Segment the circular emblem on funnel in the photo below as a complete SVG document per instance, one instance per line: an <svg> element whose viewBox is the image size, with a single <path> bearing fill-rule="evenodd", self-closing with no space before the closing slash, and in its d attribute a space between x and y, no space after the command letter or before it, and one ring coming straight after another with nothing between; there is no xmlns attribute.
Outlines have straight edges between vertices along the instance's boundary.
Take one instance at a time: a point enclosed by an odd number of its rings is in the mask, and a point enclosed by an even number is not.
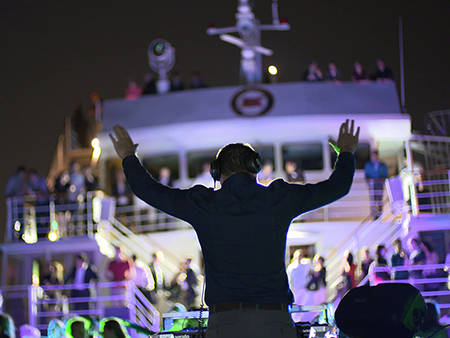
<svg viewBox="0 0 450 338"><path fill-rule="evenodd" d="M246 117L256 117L264 115L272 108L274 100L272 94L268 91L264 89L256 87L250 87L239 91L233 96L231 104L232 108L238 115Z"/></svg>

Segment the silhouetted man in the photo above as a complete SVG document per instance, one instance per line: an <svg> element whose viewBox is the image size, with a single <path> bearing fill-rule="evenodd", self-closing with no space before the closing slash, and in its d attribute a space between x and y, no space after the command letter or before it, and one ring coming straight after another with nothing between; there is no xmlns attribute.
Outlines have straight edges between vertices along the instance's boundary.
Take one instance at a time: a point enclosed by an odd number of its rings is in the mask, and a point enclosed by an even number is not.
<svg viewBox="0 0 450 338"><path fill-rule="evenodd" d="M298 337L287 307L294 299L289 288L285 265L286 237L291 221L300 214L332 202L347 194L351 186L355 167L353 154L358 143L359 127L354 136L354 123L347 120L341 127L338 141L332 146L340 153L334 171L328 180L314 184L290 184L281 179L274 180L267 188L257 183L256 176L261 168L261 159L251 146L239 143L230 144L220 149L215 159L211 164L211 174L214 180L220 180L221 189L217 190L198 185L185 190L169 188L157 182L145 169L135 155L135 145L125 129L119 126L114 127L115 137L110 135L117 153L123 160L123 167L130 187L137 196L154 207L190 223L196 232L201 246L205 263L206 295L205 299L210 311L207 338L226 337Z"/></svg>

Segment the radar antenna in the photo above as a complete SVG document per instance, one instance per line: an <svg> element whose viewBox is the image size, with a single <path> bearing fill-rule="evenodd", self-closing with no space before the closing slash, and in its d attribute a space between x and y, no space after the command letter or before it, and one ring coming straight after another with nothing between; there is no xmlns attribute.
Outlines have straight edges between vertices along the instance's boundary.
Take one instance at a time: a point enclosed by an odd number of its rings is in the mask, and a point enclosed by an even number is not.
<svg viewBox="0 0 450 338"><path fill-rule="evenodd" d="M278 14L278 0L272 0L272 24L262 24L256 19L248 0L239 0L236 15L236 25L231 27L218 28L212 27L208 28L207 34L212 35L218 35L221 40L237 46L241 49L241 65L240 70L241 78L248 84L260 83L262 80L262 68L261 55L269 56L273 54L273 50L261 46L261 31L265 30L280 31L290 30L290 25L284 21L280 21ZM228 34L230 33L238 33L239 37Z"/></svg>

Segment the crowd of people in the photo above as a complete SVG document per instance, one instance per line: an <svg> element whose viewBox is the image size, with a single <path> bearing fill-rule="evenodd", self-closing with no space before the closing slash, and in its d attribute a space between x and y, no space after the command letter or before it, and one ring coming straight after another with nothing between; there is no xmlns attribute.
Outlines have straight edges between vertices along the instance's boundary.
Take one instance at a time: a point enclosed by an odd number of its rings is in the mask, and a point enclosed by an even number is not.
<svg viewBox="0 0 450 338"><path fill-rule="evenodd" d="M61 262L54 260L42 269L40 283L45 286L66 284L70 286L70 291L64 293L61 289L45 288L43 297L51 299L75 298L92 297L89 284L101 281L115 282L119 284L111 287L112 307L127 306L127 281L132 281L150 303L158 307L162 300L175 304L181 304L187 309L193 308L196 304L197 290L201 274L192 267L192 258L188 257L179 264L179 270L170 278L166 278L166 270L162 268L164 257L163 253L159 251L153 253L151 260L146 262L138 259L136 255L126 256L121 248L115 247L115 257L107 264L104 275L100 275L96 266L90 263L88 256L83 253L75 254L73 267L66 272ZM48 302L43 305L46 311L63 311L64 302ZM72 302L70 310L78 310L85 311L90 309L89 301L78 302Z"/></svg>
<svg viewBox="0 0 450 338"><path fill-rule="evenodd" d="M351 79L353 82L360 83L366 83L371 81L382 82L393 82L393 74L391 69L385 65L385 61L379 58L376 62L376 68L374 72L370 74L366 72L360 62L356 61L353 66L353 71ZM339 82L344 80L335 62L329 62L327 66L327 71L323 72L316 61L312 61L303 74L303 81L311 82L326 81Z"/></svg>
<svg viewBox="0 0 450 338"><path fill-rule="evenodd" d="M130 80L127 87L125 91L125 98L129 100L134 100L144 95L153 95L158 93L157 86L157 82L152 72L149 72L144 75L144 80L141 86L134 80ZM206 88L207 86L201 76L199 72L193 72L191 75L190 81L188 86L186 85L178 71L174 71L170 79L170 91L172 92L181 91L188 88L193 89Z"/></svg>
<svg viewBox="0 0 450 338"><path fill-rule="evenodd" d="M5 193L6 197L14 199L14 204L17 209L17 220L21 225L20 236L23 232L24 202L28 205L32 205L37 209L36 214L37 233L38 237L46 237L49 231L50 215L49 203L52 198L59 205L73 205L73 207L68 207L66 212L57 212L55 216L58 222L60 235L70 234L74 235L75 225L80 229L76 232L84 232L81 228L85 222L85 215L86 211L82 203L86 201L86 193L99 190L99 182L97 177L94 173L92 167L88 165L82 168L78 162L74 161L70 165L68 170L63 170L56 178L53 184L49 184L46 178L38 173L36 169L28 169L23 166L18 167L16 171L8 180Z"/></svg>
<svg viewBox="0 0 450 338"><path fill-rule="evenodd" d="M439 264L439 256L430 243L424 240L417 238L409 238L407 242L407 249L403 249L402 240L398 238L392 244L392 251L387 249L384 244L377 245L373 258L368 247L361 249L359 264L357 264L356 260L351 252L347 252L341 271L341 277L338 285L339 295L345 294L348 290L357 286L361 283L365 285L376 285L388 280L395 280L401 282L409 282L421 291L435 291L440 289L446 284L438 283L431 283L425 284L415 283L414 280L425 278L434 278L447 277L447 273L442 269L427 269L423 270L419 269L397 269L400 267L409 267L421 265L426 265Z"/></svg>
<svg viewBox="0 0 450 338"><path fill-rule="evenodd" d="M201 280L198 273L191 267L192 259L188 257L180 263L179 269L169 281L161 265L164 259L162 252L154 252L149 262L140 261L135 255L127 258L121 248L116 248L115 257L107 266L105 277L107 281L118 282L132 281L145 297L156 307L163 299L175 305L171 308L179 307L184 311L195 307L196 289ZM414 279L447 276L444 272L437 269L429 270L395 271L394 267L439 263L439 257L430 244L417 238L410 238L407 242L408 250L403 249L401 239L396 239L393 243L393 251L388 257L386 247L382 244L377 246L373 258L368 248L362 248L359 264L356 263L352 253L348 252L342 270L342 280L338 287L340 293L357 286L365 280L368 285L376 285L385 280L409 281L414 284ZM287 268L288 282L293 293L295 304L310 305L326 303L327 274L324 257L316 255L311 259L306 250L300 249L295 251ZM73 266L67 274L59 261L53 261L46 267L47 271L42 274L41 285L52 285L71 284L72 288L69 292L58 289L45 290L43 297L57 299L67 298L91 297L88 284L98 282L100 278L95 266L89 263L88 256L82 253L75 256ZM93 333L110 338L123 338L128 337L126 322L119 318L111 317L98 321L91 316L70 316L64 321L52 318L48 325L48 337L75 337L86 338ZM126 286L111 287L111 295L120 296L111 302L113 306L127 306ZM11 317L0 312L0 324L5 332L10 332L8 337L14 338L14 325ZM427 310L431 315L429 324L437 328L439 316L439 308L433 305L433 301L427 301ZM41 333L38 329L29 325L20 326L20 336L40 337ZM89 302L73 302L68 312L89 310ZM313 319L314 313L292 313L293 320L305 322ZM46 311L53 312L62 311L62 303L45 302ZM422 291L433 291L439 289L439 284L428 284L424 286L414 285ZM385 268L380 271L374 268ZM433 309L438 311L434 314Z"/></svg>
<svg viewBox="0 0 450 338"><path fill-rule="evenodd" d="M392 70L386 66L383 58L376 60L376 69L371 73L367 73L359 61L354 62L351 80L357 83L367 83L372 81L379 82L393 82L393 76ZM329 62L326 71L323 72L316 61L312 61L304 72L302 78L303 81L310 82L327 81L338 82L345 80L342 76L341 72L335 62ZM153 73L150 72L145 74L143 84L139 85L135 80L130 80L125 91L125 98L129 100L134 100L144 95L152 95L158 93L157 86L157 82ZM192 72L188 87L184 82L179 71L174 71L170 79L170 92L180 91L187 89L207 88L205 81L201 77L199 72Z"/></svg>
<svg viewBox="0 0 450 338"><path fill-rule="evenodd" d="M34 197L38 200L43 199L47 200L51 193L55 193L58 200L70 201L73 202L78 200L80 195L90 191L94 191L99 189L99 184L97 176L93 172L91 166L87 165L82 168L78 162L75 161L70 164L69 170L64 170L57 176L53 185L48 184L47 180L44 176L40 175L36 169L28 169L23 166L19 166L14 174L8 180L5 193L6 197Z"/></svg>

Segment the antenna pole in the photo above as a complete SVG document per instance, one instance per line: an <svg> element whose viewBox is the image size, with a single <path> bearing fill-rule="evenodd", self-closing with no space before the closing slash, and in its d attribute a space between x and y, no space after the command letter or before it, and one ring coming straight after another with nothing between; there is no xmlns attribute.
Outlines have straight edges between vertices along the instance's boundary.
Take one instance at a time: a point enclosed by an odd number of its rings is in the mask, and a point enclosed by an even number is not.
<svg viewBox="0 0 450 338"><path fill-rule="evenodd" d="M278 10L278 0L273 0L272 3L272 9L273 23L274 25L278 25L280 24Z"/></svg>
<svg viewBox="0 0 450 338"><path fill-rule="evenodd" d="M399 42L399 46L400 68L400 91L401 109L402 113L406 113L407 112L406 108L405 97L405 84L404 63L404 48L403 30L403 26L402 17L399 17L398 26Z"/></svg>

